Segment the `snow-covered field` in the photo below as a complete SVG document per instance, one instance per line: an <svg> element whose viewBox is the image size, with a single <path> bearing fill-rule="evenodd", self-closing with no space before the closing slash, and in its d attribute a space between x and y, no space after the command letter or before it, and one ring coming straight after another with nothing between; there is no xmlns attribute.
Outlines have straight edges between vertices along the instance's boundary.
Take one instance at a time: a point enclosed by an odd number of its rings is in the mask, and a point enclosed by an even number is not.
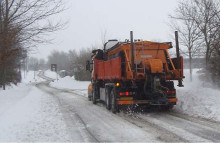
<svg viewBox="0 0 220 143"><path fill-rule="evenodd" d="M189 70L185 70L184 73L186 77L184 80L184 87L177 87L177 96L179 100L176 107L175 108L178 112L185 113L192 116L196 116L208 119L217 120L215 121L220 121L220 90L211 88L204 87L204 82L207 82L205 81L201 81L198 76L199 75L198 70L199 69L195 69L194 71L193 69L193 80L194 81L190 82L189 75ZM178 83L174 84L177 85L177 84Z"/></svg>
<svg viewBox="0 0 220 143"><path fill-rule="evenodd" d="M22 81L22 83L17 86L10 86L10 89L5 91L1 90L0 93L0 142L23 141L65 141L69 141L69 137L66 131L66 124L64 123L62 115L57 105L55 100L48 95L44 93L31 84L36 84L44 80L36 76L34 80L34 72L29 71L25 77Z"/></svg>

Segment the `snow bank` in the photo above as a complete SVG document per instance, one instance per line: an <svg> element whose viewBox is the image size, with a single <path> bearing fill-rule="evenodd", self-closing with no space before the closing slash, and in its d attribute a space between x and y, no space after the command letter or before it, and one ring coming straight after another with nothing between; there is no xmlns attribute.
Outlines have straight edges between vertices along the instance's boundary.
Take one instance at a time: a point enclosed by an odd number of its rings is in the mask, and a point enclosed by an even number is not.
<svg viewBox="0 0 220 143"><path fill-rule="evenodd" d="M16 85L12 84L10 85L6 85L6 90L8 90L16 88L21 88L26 85L28 84L37 83L44 81L45 81L45 80L39 77L38 76L39 72L37 70L34 74L34 71L25 72L25 74L23 70L21 75L22 77L21 83L19 83ZM3 92L3 90L4 89L0 88L0 92Z"/></svg>
<svg viewBox="0 0 220 143"><path fill-rule="evenodd" d="M61 78L57 81L56 79L55 81L50 83L50 86L61 89L67 89L74 90L83 94L83 95L87 95L87 93L88 85L92 82L86 81L77 81L73 78L75 77L65 76L67 77Z"/></svg>
<svg viewBox="0 0 220 143"><path fill-rule="evenodd" d="M189 115L201 117L218 121L220 121L220 94L220 90L204 87L204 82L206 81L201 81L198 76L199 76L199 73L197 73L198 69L194 70L193 71L193 80L194 81L190 82L189 75L189 70L185 70L184 73L186 77L184 80L184 87L180 88L181 87L177 87L177 96L179 100L177 104L177 106L175 106L175 110L185 113Z"/></svg>
<svg viewBox="0 0 220 143"><path fill-rule="evenodd" d="M0 92L0 142L19 142L48 141L52 142L53 141L70 141L69 137L64 120L55 100L49 95L47 95L35 87L30 85L24 86L16 87L12 89Z"/></svg>
<svg viewBox="0 0 220 143"><path fill-rule="evenodd" d="M60 78L58 74L57 76L57 73L50 70L46 70L44 73L45 76L50 78L55 79Z"/></svg>
<svg viewBox="0 0 220 143"><path fill-rule="evenodd" d="M44 81L45 81L45 80L39 77L38 74L42 74L38 71L28 71L30 72L26 72L24 73L23 71L22 76L22 83L28 84L29 83L38 83Z"/></svg>
<svg viewBox="0 0 220 143"><path fill-rule="evenodd" d="M56 101L50 95L46 94L35 87L32 83L35 84L44 80L38 77L38 72L35 73L35 79L34 76L34 71L30 71L26 73L22 73L22 82L15 86L16 85L7 86L7 91L0 90L0 142L30 142L39 141L43 142L66 141L70 141L69 134L68 134L66 125Z"/></svg>
<svg viewBox="0 0 220 143"><path fill-rule="evenodd" d="M8 89L4 91L5 90L0 91L0 116L19 100L19 99L24 97L25 96L27 95L23 93L28 93L30 90L29 86L27 86L23 84L18 86L12 85L10 88L10 90Z"/></svg>

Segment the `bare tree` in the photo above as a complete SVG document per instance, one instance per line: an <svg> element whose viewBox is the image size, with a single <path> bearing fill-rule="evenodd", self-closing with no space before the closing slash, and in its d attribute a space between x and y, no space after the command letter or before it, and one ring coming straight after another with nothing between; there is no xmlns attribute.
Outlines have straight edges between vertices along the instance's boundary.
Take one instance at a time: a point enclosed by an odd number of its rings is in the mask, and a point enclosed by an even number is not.
<svg viewBox="0 0 220 143"><path fill-rule="evenodd" d="M107 41L107 30L106 29L102 31L101 32L101 43L102 45L100 46L104 47L104 45Z"/></svg>
<svg viewBox="0 0 220 143"><path fill-rule="evenodd" d="M17 31L17 35L19 35L17 42L22 43L22 46L30 47L30 44L32 44L40 42L46 42L44 41L46 40L41 37L51 32L57 31L58 30L63 27L63 23L51 21L51 19L55 15L63 11L64 10L64 6L63 5L62 0L2 0L1 3L1 9L2 13L1 16L4 21L4 27L5 31L7 31L7 27L11 26L15 27Z"/></svg>
<svg viewBox="0 0 220 143"><path fill-rule="evenodd" d="M58 72L60 70L67 70L69 67L69 59L68 54L64 52L54 51L48 56L48 65L54 64L58 64L57 65Z"/></svg>
<svg viewBox="0 0 220 143"><path fill-rule="evenodd" d="M86 65L86 61L90 60L91 58L92 48L85 48L87 49L82 49L80 50L77 58L76 63L78 67L78 71L76 72L75 73L75 78L76 80L85 81L89 81L91 80L91 76L90 72L85 70Z"/></svg>
<svg viewBox="0 0 220 143"><path fill-rule="evenodd" d="M214 50L211 56L210 63L211 63L209 67L212 74L212 80L215 84L215 85L219 86L220 84L220 63L219 65L220 61L220 28L217 36L215 39L215 41L213 41L212 46L214 49Z"/></svg>
<svg viewBox="0 0 220 143"><path fill-rule="evenodd" d="M3 89L5 86L5 81L6 73L8 73L7 68L9 59L13 59L12 56L19 56L20 50L31 48L35 46L36 44L44 42L48 42L49 39L45 39L45 36L50 33L59 30L63 27L63 23L59 22L60 21L55 22L51 20L55 15L63 11L64 7L62 1L63 0L0 0L0 60L0 65L3 70L1 73L0 77L3 77Z"/></svg>
<svg viewBox="0 0 220 143"><path fill-rule="evenodd" d="M220 33L220 22L219 24L220 18L220 0L183 0L179 2L179 3L174 15L170 17L181 23L179 30L181 34L182 40L185 45L185 46L188 47L189 56L192 51L190 53L190 46L194 47L195 53L198 54L198 50L197 49L204 51L205 55L206 64L207 74L208 75L206 75L209 80L211 77L213 82L219 81L218 79L220 79L220 68L219 64L220 60ZM186 28L186 30L184 30L184 29L184 24ZM219 85L220 83L220 82L217 84ZM185 41L183 40L186 39ZM202 43L199 42L201 41Z"/></svg>
<svg viewBox="0 0 220 143"><path fill-rule="evenodd" d="M53 64L57 64L58 70L66 70L70 76L74 75L76 80L85 81L90 81L91 79L91 73L85 70L86 65L86 61L91 59L92 48L88 48L86 49L84 48L77 52L74 50L68 51L70 52L65 52L53 51L48 57L48 65Z"/></svg>
<svg viewBox="0 0 220 143"><path fill-rule="evenodd" d="M202 1L195 0L195 2L197 9L194 9L194 12L197 14L191 17L195 20L196 24L203 34L206 47L206 65L208 64L211 57L212 53L214 49L212 45L212 44L215 40L217 33L218 35L219 29L219 23L218 25L220 18L219 20L220 12L220 1L218 0L200 0Z"/></svg>
<svg viewBox="0 0 220 143"><path fill-rule="evenodd" d="M172 17L179 20L188 21L192 21L196 23L196 25L202 34L202 38L203 38L206 50L205 52L206 62L206 66L208 66L209 61L211 57L211 55L214 49L212 45L212 44L215 40L217 33L218 35L220 13L220 1L218 0L184 0L180 2L179 3L179 7L176 12L178 14Z"/></svg>
<svg viewBox="0 0 220 143"><path fill-rule="evenodd" d="M190 77L191 82L192 80L192 61L193 57L202 55L201 54L202 45L201 38L201 32L198 27L196 23L193 19L180 19L177 17L183 17L186 15L194 15L190 13L192 13L192 10L188 8L189 5L181 3L180 2L177 8L176 7L175 13L174 15L170 15L169 18L171 19L171 23L170 21L169 25L171 27L172 31L179 31L180 44L183 46L180 50L181 50L181 53L189 57L189 61Z"/></svg>

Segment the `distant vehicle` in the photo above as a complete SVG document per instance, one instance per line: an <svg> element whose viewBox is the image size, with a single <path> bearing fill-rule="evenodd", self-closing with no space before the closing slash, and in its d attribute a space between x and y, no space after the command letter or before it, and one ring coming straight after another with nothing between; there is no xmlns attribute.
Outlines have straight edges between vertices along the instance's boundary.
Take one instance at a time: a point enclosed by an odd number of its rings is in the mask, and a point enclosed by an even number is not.
<svg viewBox="0 0 220 143"><path fill-rule="evenodd" d="M68 76L68 74L66 70L60 70L59 73L60 77L62 78L66 76Z"/></svg>
<svg viewBox="0 0 220 143"><path fill-rule="evenodd" d="M178 80L179 82L178 86L182 86L183 72L183 57L179 56L178 38L176 38L177 44L177 58L171 59L168 52L168 49L172 48L172 42L167 42L163 43L137 40L133 41L133 32L131 32L131 41L127 40L126 42L119 42L115 40L110 40L104 45L104 49L102 51L101 49L93 50L92 63L87 60L87 67L86 69L92 72L92 81L88 89L88 95L94 104L100 100L104 101L108 110L112 110L113 114L117 112L121 106L125 105L140 104L152 105L164 107L164 109L169 109L176 105L178 99L176 97L176 91L173 80ZM177 32L175 37L178 37ZM92 71L91 69L91 65L92 65Z"/></svg>

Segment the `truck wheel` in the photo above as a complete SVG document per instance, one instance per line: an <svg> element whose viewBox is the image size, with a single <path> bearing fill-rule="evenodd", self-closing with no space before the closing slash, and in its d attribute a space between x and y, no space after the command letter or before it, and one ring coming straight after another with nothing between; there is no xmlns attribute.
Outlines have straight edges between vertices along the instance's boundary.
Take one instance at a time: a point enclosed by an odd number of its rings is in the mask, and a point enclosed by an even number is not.
<svg viewBox="0 0 220 143"><path fill-rule="evenodd" d="M92 95L88 96L88 101L91 101L92 100L92 96L90 96Z"/></svg>
<svg viewBox="0 0 220 143"><path fill-rule="evenodd" d="M111 105L110 94L110 88L106 87L105 90L105 97L106 109L110 110L111 109Z"/></svg>
<svg viewBox="0 0 220 143"><path fill-rule="evenodd" d="M112 113L116 114L115 113L117 112L117 108L116 97L115 91L113 88L111 91L111 107Z"/></svg>
<svg viewBox="0 0 220 143"><path fill-rule="evenodd" d="M96 104L96 97L97 92L96 88L97 90L96 85L94 85L92 91L92 100L93 104Z"/></svg>

